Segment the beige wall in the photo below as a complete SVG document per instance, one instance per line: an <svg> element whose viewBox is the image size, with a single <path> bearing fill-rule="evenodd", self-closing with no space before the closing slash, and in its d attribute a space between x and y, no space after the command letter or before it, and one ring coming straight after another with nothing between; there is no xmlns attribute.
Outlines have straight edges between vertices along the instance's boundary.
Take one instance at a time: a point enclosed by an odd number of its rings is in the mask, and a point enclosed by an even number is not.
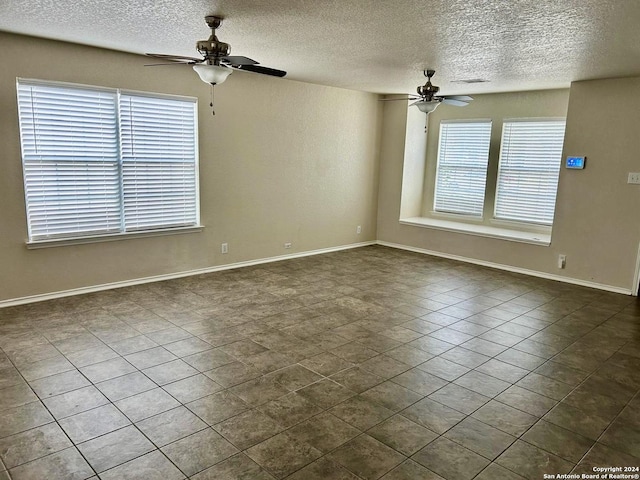
<svg viewBox="0 0 640 480"><path fill-rule="evenodd" d="M406 105L397 105L403 102L386 102L383 122L380 189L378 219L378 240L518 268L589 282L631 291L637 288L633 284L640 232L640 186L626 184L628 171L640 171L640 78L591 81L574 83L570 90L564 155L585 155L589 158L585 171L561 170L551 246L540 246L399 224L403 161L402 157L404 134L399 118L406 117ZM496 94L498 112L487 102L493 95L481 96L457 115L473 115L477 118L492 117L497 114L512 117L557 115L549 109L562 108L567 96L562 92L531 92L523 94ZM440 107L430 119L431 128L427 148L430 157L435 157L437 146L437 129L432 127L451 110ZM567 255L566 270L557 269L557 257L561 253ZM535 105L535 98L553 103ZM433 175L433 167L429 164L426 175ZM503 101L506 97L511 101L506 105ZM499 148L493 140L492 149Z"/></svg>
<svg viewBox="0 0 640 480"><path fill-rule="evenodd" d="M552 245L556 252L567 252L567 275L631 289L637 292L638 285L633 283L640 239L640 185L627 184L628 172L640 172L640 78L627 78L572 83L564 151L565 155L587 155L587 168L583 171L563 170L560 179L556 211L557 218L563 220L554 231Z"/></svg>
<svg viewBox="0 0 640 480"><path fill-rule="evenodd" d="M2 148L0 170L0 301L9 299L245 261L375 240L378 184L378 161L382 116L380 103L375 95L238 72L216 89L216 117L212 116L209 107L209 89L189 67L143 67L144 57L94 48L0 33L0 144ZM144 238L33 250L25 249L26 229L15 86L16 76L199 97L200 174L201 220L206 229L200 233ZM229 255L220 255L220 243L229 243ZM283 250L284 241L293 243L292 250ZM356 225L362 225L362 234L356 235Z"/></svg>

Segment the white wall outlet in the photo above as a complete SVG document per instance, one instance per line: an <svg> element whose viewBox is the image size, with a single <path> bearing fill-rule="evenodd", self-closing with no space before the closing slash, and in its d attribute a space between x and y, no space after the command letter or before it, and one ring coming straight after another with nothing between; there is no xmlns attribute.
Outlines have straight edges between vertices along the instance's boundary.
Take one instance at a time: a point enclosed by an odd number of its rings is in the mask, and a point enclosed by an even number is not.
<svg viewBox="0 0 640 480"><path fill-rule="evenodd" d="M361 234L362 230L362 227L359 225L358 224L356 231L357 234Z"/></svg>
<svg viewBox="0 0 640 480"><path fill-rule="evenodd" d="M286 249L290 249L292 247L292 243L291 242L288 242L284 243L284 248Z"/></svg>
<svg viewBox="0 0 640 480"><path fill-rule="evenodd" d="M221 253L223 254L227 254L228 252L228 243L222 243L221 246Z"/></svg>
<svg viewBox="0 0 640 480"><path fill-rule="evenodd" d="M560 254L558 257L558 268L560 269L564 269L566 266L566 255Z"/></svg>
<svg viewBox="0 0 640 480"><path fill-rule="evenodd" d="M640 172L630 172L628 175L628 184L640 184Z"/></svg>

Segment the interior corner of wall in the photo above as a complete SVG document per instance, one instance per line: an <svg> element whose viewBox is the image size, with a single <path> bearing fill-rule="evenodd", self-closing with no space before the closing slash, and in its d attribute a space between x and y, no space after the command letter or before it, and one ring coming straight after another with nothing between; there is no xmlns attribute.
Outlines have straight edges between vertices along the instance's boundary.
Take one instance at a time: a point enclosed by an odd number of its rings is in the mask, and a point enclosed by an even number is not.
<svg viewBox="0 0 640 480"><path fill-rule="evenodd" d="M417 217L421 216L426 162L426 152L427 144L426 123L427 119L425 114L421 112L416 108L409 108L407 114L403 166L400 218L404 218Z"/></svg>

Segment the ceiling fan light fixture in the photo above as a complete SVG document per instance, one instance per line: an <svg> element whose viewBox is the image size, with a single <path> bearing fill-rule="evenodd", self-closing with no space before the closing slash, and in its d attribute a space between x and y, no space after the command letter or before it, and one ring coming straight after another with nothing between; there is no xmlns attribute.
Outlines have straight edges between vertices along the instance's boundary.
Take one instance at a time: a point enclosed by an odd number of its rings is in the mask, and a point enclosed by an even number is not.
<svg viewBox="0 0 640 480"><path fill-rule="evenodd" d="M414 104L420 111L428 115L428 114L432 112L437 108L440 103L441 102L435 102L419 101Z"/></svg>
<svg viewBox="0 0 640 480"><path fill-rule="evenodd" d="M199 76L202 81L213 85L217 85L223 83L232 72L232 69L228 67L219 65L198 64L193 66L193 68Z"/></svg>

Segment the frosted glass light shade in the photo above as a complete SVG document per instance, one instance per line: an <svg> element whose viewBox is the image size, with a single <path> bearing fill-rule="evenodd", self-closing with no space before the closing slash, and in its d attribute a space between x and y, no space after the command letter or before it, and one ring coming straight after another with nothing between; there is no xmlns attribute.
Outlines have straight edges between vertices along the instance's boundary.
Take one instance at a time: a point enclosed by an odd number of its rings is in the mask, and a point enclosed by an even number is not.
<svg viewBox="0 0 640 480"><path fill-rule="evenodd" d="M435 110L441 102L430 102L422 101L420 102L416 102L415 104L421 112L428 114Z"/></svg>
<svg viewBox="0 0 640 480"><path fill-rule="evenodd" d="M201 64L193 65L193 68L200 77L203 82L208 83L215 85L223 83L226 79L232 72L232 69L224 66L214 65Z"/></svg>

